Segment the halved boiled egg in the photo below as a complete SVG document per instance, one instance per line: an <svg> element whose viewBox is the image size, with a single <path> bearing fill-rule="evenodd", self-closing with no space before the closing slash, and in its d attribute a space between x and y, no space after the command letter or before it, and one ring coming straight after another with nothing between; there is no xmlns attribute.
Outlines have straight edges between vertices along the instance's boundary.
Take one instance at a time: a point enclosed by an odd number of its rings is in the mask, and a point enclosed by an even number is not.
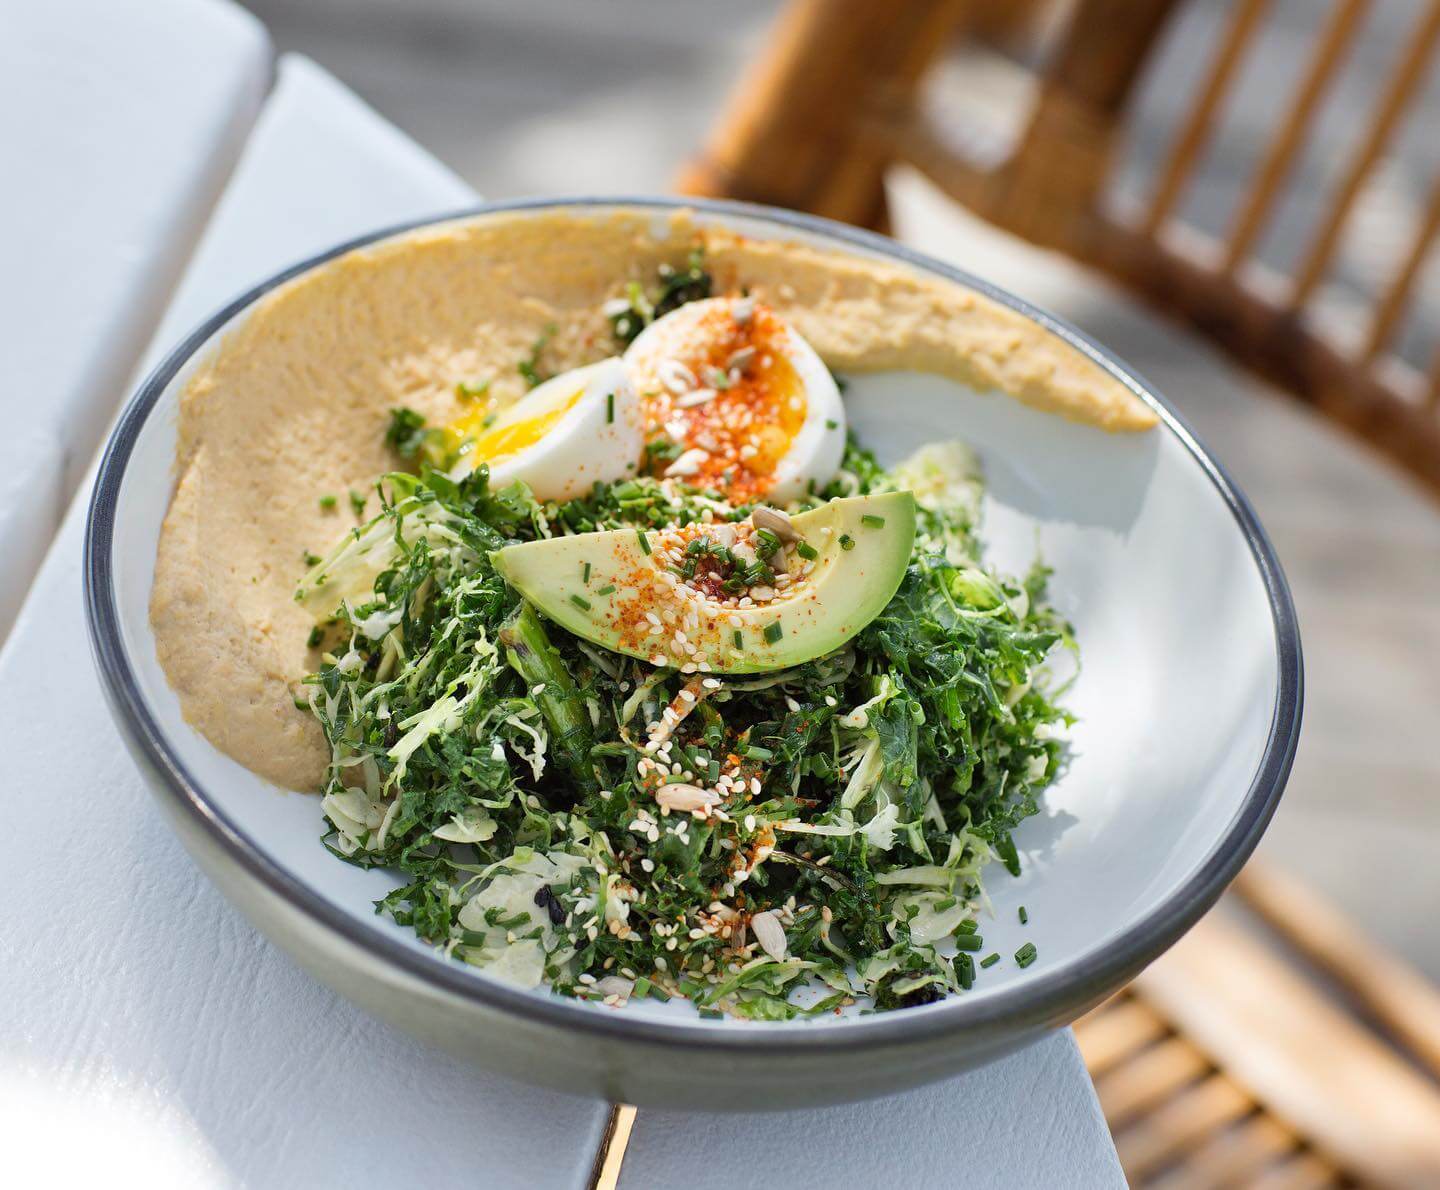
<svg viewBox="0 0 1440 1190"><path fill-rule="evenodd" d="M830 482L839 468L845 443L845 414L836 382L812 347L771 309L751 298L711 298L685 304L645 328L623 356L644 407L646 441L668 440L676 445L659 467L660 473L695 486L717 488L736 502L764 499L782 505Z"/></svg>
<svg viewBox="0 0 1440 1190"><path fill-rule="evenodd" d="M483 407L446 426L448 445L458 460L448 474L458 479L486 462L494 488L522 479L539 499L560 501L588 495L596 481L615 481L635 475L643 451L644 437L640 402L621 359L615 357L550 378L499 413Z"/></svg>

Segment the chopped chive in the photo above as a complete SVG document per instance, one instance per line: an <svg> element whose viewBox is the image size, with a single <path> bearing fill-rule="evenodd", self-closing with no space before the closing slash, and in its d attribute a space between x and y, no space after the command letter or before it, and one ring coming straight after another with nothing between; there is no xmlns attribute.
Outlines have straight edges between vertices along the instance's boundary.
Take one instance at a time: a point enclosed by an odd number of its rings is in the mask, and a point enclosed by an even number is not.
<svg viewBox="0 0 1440 1190"><path fill-rule="evenodd" d="M635 981L632 994L636 998L643 998L650 992L652 985L650 980L644 977L640 977Z"/></svg>
<svg viewBox="0 0 1440 1190"><path fill-rule="evenodd" d="M606 403L606 423L613 423L614 419L614 405L615 397L613 392L607 394Z"/></svg>
<svg viewBox="0 0 1440 1190"><path fill-rule="evenodd" d="M336 495L328 494L320 497L318 503L321 510L326 511L332 511L337 507L338 501Z"/></svg>
<svg viewBox="0 0 1440 1190"><path fill-rule="evenodd" d="M839 539L842 550L848 551L853 549L855 545L854 539L849 534L842 534Z"/></svg>
<svg viewBox="0 0 1440 1190"><path fill-rule="evenodd" d="M473 399L485 395L489 388L491 382L487 379L476 383L471 383L463 381L458 382L456 386L456 396L462 399Z"/></svg>
<svg viewBox="0 0 1440 1190"><path fill-rule="evenodd" d="M973 920L968 920L961 923L957 928L956 932L960 934L976 934L978 931L978 924ZM951 897L951 905L944 906L940 911L947 909L955 902Z"/></svg>
<svg viewBox="0 0 1440 1190"><path fill-rule="evenodd" d="M803 558L807 560L815 560L818 556L818 551L807 542L802 540L796 544L795 548L797 553Z"/></svg>
<svg viewBox="0 0 1440 1190"><path fill-rule="evenodd" d="M861 523L867 527L876 528L882 528L885 524L885 518L871 514L863 514L861 518Z"/></svg>
<svg viewBox="0 0 1440 1190"><path fill-rule="evenodd" d="M763 636L767 643L775 643L783 636L783 630L779 621L775 621L765 627L763 631Z"/></svg>
<svg viewBox="0 0 1440 1190"><path fill-rule="evenodd" d="M589 584L592 567L592 564L587 561L583 563L582 574L582 582L587 585Z"/></svg>
<svg viewBox="0 0 1440 1190"><path fill-rule="evenodd" d="M838 428L839 422L833 419L827 419L825 423L827 430L834 430Z"/></svg>
<svg viewBox="0 0 1440 1190"><path fill-rule="evenodd" d="M358 518L363 517L368 497L351 489L349 493L349 501L355 516Z"/></svg>
<svg viewBox="0 0 1440 1190"><path fill-rule="evenodd" d="M569 597L571 602L583 610L590 610L592 605L588 600L577 594L573 594Z"/></svg>
<svg viewBox="0 0 1440 1190"><path fill-rule="evenodd" d="M1027 910L1025 906L1021 905L1018 909L1018 916L1019 920L1022 925L1028 924L1029 919Z"/></svg>
<svg viewBox="0 0 1440 1190"><path fill-rule="evenodd" d="M976 934L956 933L954 940L957 948L962 951L976 952L983 948L983 936Z"/></svg>
<svg viewBox="0 0 1440 1190"><path fill-rule="evenodd" d="M744 639L742 631L736 628L733 632L733 638L734 644L737 649L743 648Z"/></svg>
<svg viewBox="0 0 1440 1190"><path fill-rule="evenodd" d="M323 631L318 625L312 628L307 639L307 647L314 648L320 644L323 638Z"/></svg>
<svg viewBox="0 0 1440 1190"><path fill-rule="evenodd" d="M1037 956L1037 949L1033 943L1028 942L1015 952L1015 959L1018 965L1022 968L1026 968L1034 962Z"/></svg>
<svg viewBox="0 0 1440 1190"><path fill-rule="evenodd" d="M993 952L978 962L981 968L987 968L1000 961L1001 955L997 952Z"/></svg>
<svg viewBox="0 0 1440 1190"><path fill-rule="evenodd" d="M973 985L975 974L975 966L974 961L968 953L957 954L956 969L957 978L962 990L969 990Z"/></svg>
<svg viewBox="0 0 1440 1190"><path fill-rule="evenodd" d="M637 536L641 550L647 556L651 554L651 547L644 531L637 529Z"/></svg>
<svg viewBox="0 0 1440 1190"><path fill-rule="evenodd" d="M742 753L748 758L760 760L768 760L773 759L773 751L758 745L747 745Z"/></svg>
<svg viewBox="0 0 1440 1190"><path fill-rule="evenodd" d="M607 585L597 590L597 594L603 596L612 594L617 590L614 584L608 584Z"/></svg>
<svg viewBox="0 0 1440 1190"><path fill-rule="evenodd" d="M303 555L303 560L307 567L313 568L321 563L322 557L306 550Z"/></svg>

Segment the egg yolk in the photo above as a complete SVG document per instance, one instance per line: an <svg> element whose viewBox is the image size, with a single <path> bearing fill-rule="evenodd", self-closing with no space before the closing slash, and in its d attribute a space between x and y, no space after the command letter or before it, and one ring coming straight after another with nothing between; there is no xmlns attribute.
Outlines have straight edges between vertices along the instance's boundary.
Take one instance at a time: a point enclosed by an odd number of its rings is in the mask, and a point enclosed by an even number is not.
<svg viewBox="0 0 1440 1190"><path fill-rule="evenodd" d="M525 411L526 397L512 407L512 416L497 415L490 405L466 414L448 424L445 429L445 446L449 455L456 459L473 456L476 460L489 462L515 455L535 445L563 419L585 394L583 386L568 396L534 411Z"/></svg>
<svg viewBox="0 0 1440 1190"><path fill-rule="evenodd" d="M806 421L807 399L800 377L782 350L787 330L777 317L765 307L756 307L748 320L738 323L728 308L715 308L657 367L670 369L670 378L661 372L645 393L649 437L673 440L682 451L679 477L690 485L720 488L735 502L761 498L773 483L773 474ZM688 375L695 378L695 390L675 392L679 384L665 382L678 373L688 385ZM674 461L666 460L657 470L676 474Z"/></svg>

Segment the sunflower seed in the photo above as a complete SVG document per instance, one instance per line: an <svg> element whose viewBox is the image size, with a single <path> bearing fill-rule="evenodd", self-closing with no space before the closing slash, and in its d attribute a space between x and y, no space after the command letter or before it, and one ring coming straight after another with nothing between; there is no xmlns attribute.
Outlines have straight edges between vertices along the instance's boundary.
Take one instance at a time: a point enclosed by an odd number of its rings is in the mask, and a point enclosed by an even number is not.
<svg viewBox="0 0 1440 1190"><path fill-rule="evenodd" d="M751 915L749 926L759 944L766 954L777 961L783 960L787 952L787 939L783 928L774 912L769 910Z"/></svg>

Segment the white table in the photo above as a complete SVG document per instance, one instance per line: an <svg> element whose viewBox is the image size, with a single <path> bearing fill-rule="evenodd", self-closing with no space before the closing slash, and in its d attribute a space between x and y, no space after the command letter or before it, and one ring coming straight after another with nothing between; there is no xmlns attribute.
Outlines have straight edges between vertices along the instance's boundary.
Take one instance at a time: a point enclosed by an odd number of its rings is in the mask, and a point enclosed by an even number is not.
<svg viewBox="0 0 1440 1190"><path fill-rule="evenodd" d="M0 400L24 399L24 435L0 435L0 636L23 596L26 602L0 654L0 723L5 723L7 810L0 860L11 902L0 937L0 1167L8 1184L289 1185L585 1186L609 1108L482 1075L377 1023L305 976L245 923L197 873L162 823L112 726L88 657L79 590L83 515L92 453L136 373L227 297L300 256L365 229L474 202L464 184L306 59L274 56L262 29L242 11L213 0L50 0L15 14L0 49L0 118L19 125L16 181L0 197L20 251L0 324L17 333L0 360ZM623 1187L741 1185L748 1166L789 1185L1121 1186L1123 1179L1072 1036L1067 1030L989 1068L905 1096L826 1111L733 1117L640 1112L620 1175Z"/></svg>

